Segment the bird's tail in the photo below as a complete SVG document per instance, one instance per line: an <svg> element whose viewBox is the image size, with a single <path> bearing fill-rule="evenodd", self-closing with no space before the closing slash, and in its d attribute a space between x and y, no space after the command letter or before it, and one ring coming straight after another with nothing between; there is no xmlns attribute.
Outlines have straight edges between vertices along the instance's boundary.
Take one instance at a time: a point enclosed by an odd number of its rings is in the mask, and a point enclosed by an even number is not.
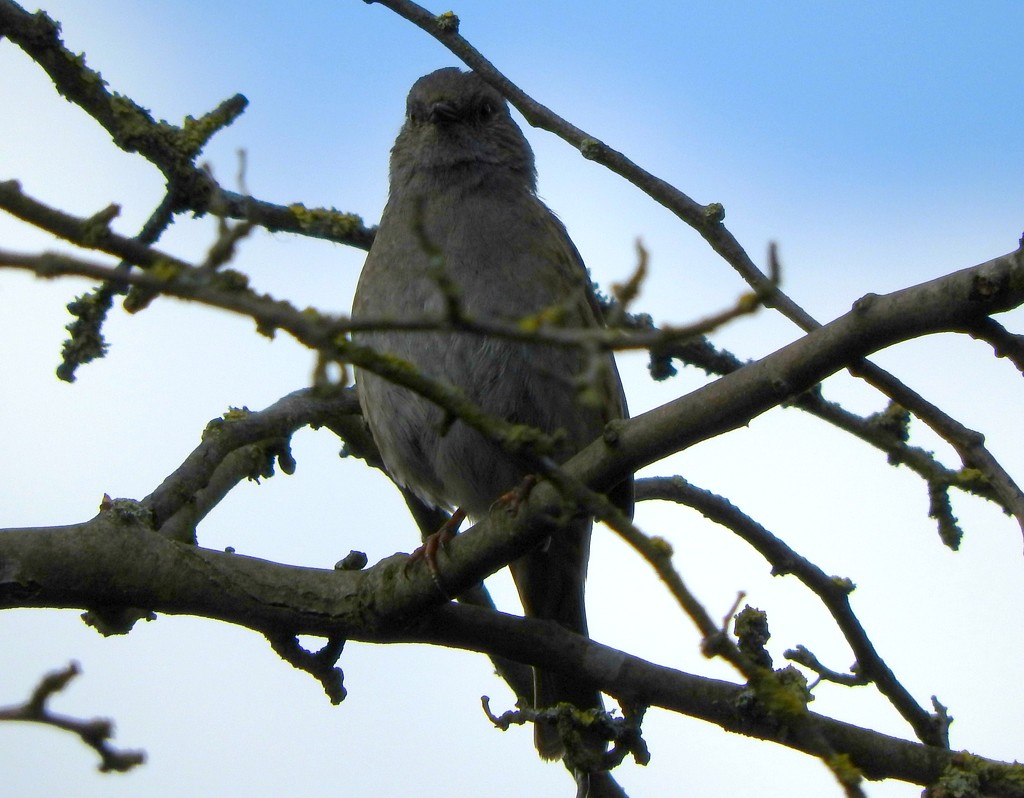
<svg viewBox="0 0 1024 798"><path fill-rule="evenodd" d="M584 587L592 523L589 519L579 519L555 533L546 546L529 554L512 564L512 571L526 616L556 621L569 630L587 636L587 627L584 604ZM534 669L534 706L540 710L565 702L582 709L604 709L600 691L576 675ZM555 723L539 722L535 724L535 745L544 759L557 759L564 754L564 743ZM603 753L604 743L596 740L593 745Z"/></svg>

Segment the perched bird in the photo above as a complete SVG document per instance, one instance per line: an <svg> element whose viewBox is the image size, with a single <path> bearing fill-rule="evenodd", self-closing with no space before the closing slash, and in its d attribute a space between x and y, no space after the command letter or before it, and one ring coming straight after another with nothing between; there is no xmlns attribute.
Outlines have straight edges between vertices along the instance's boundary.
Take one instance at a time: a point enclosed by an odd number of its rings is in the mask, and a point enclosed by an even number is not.
<svg viewBox="0 0 1024 798"><path fill-rule="evenodd" d="M352 317L357 320L444 319L452 291L467 317L512 322L547 310L564 327L590 328L602 324L587 272L563 225L537 197L534 155L501 95L474 73L446 67L418 79L408 95L406 117L391 153L389 198L356 289ZM489 415L564 435L565 447L557 459L563 461L601 435L606 422L626 416L625 400L613 358L608 354L465 332L377 330L355 334L358 343L405 360L427 375L456 386ZM484 516L500 496L519 485L527 473L502 447L413 392L363 370L357 376L362 410L391 478L435 507L460 508L474 518ZM593 519L581 518L569 522L544 545L510 565L526 615L556 621L572 631L587 634L583 592ZM583 709L602 706L600 692L578 679L547 671L535 673L535 707L548 707L565 700ZM564 745L553 725L538 724L534 737L544 758L561 757ZM612 496L625 511L632 513L632 479L614 489Z"/></svg>

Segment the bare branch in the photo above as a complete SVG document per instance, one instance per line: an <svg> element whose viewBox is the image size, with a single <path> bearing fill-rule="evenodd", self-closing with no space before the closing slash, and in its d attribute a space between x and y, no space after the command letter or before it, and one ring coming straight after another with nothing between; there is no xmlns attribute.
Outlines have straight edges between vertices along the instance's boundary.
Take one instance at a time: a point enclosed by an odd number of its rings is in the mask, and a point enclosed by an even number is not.
<svg viewBox="0 0 1024 798"><path fill-rule="evenodd" d="M273 231L285 231L318 237L367 249L372 241L373 230L365 227L358 216L341 213L333 209L308 209L298 203L284 207L220 189L209 174L194 162L212 136L235 120L245 110L248 100L237 94L200 118L186 117L181 127L153 119L148 111L121 94L110 91L99 73L86 66L84 56L70 52L60 38L58 25L44 13L30 14L10 0L0 0L0 36L5 36L20 47L45 70L62 96L79 106L109 132L115 144L126 152L137 152L153 164L167 177L171 212L191 211L204 213L215 190L224 198L224 212L233 217L258 223Z"/></svg>
<svg viewBox="0 0 1024 798"><path fill-rule="evenodd" d="M54 727L77 735L87 745L99 754L101 762L98 767L101 772L125 772L145 762L145 754L141 751L120 751L109 744L113 733L113 722L103 719L83 720L52 712L47 705L50 698L62 690L80 671L78 664L73 662L64 669L47 674L35 689L31 697L21 705L0 708L0 721L12 721L31 722Z"/></svg>
<svg viewBox="0 0 1024 798"><path fill-rule="evenodd" d="M848 673L841 673L823 665L813 653L803 645L799 645L794 649L789 649L783 653L786 658L807 668L816 674L819 681L826 681L850 687L863 686L870 684L870 679L856 672L856 666Z"/></svg>
<svg viewBox="0 0 1024 798"><path fill-rule="evenodd" d="M296 637L291 635L268 633L266 636L274 651L293 667L311 674L319 681L332 704L336 705L342 702L348 694L344 684L344 674L336 664L342 653L345 641L341 638L330 638L318 652L310 652L303 648Z"/></svg>
<svg viewBox="0 0 1024 798"><path fill-rule="evenodd" d="M137 602L167 613L187 613L223 620L260 631L391 642L430 643L493 653L541 667L572 671L631 705L659 706L718 724L722 728L807 751L809 743L748 703L749 688L654 665L571 633L555 624L449 603L427 613L423 608L433 601L433 586L424 568L405 572L403 558L391 558L364 572L341 572L284 566L249 557L183 546L140 528L122 528L123 521L103 514L85 526L0 532L0 550L10 567L0 585L0 606L22 605L27 593L18 587L17 579L31 580L36 592L31 601L36 607L59 601L61 606L96 600ZM933 783L957 755L942 749L901 740L808 712L808 721L818 727L833 749L844 753L869 778L896 778L921 784ZM1010 777L1020 767L981 758L994 795L1023 796L1024 792ZM395 590L419 592L419 610L411 615L405 602L392 602ZM455 553L470 536L464 533L450 545ZM94 556L85 559L75 554L86 544Z"/></svg>
<svg viewBox="0 0 1024 798"><path fill-rule="evenodd" d="M992 318L984 318L966 331L973 337L984 341L992 346L995 356L1001 358L1006 358L1020 371L1024 374L1024 335L1011 333Z"/></svg>
<svg viewBox="0 0 1024 798"><path fill-rule="evenodd" d="M1024 302L1024 258L1016 251L983 264L884 296L868 295L851 312L769 356L677 400L622 424L616 434L615 449L617 474L604 472L591 483L598 487L614 484L627 469L633 471L672 453L740 426L771 407L810 388L832 373L876 350L924 334L959 329L981 317L1010 309ZM356 345L338 334L347 324L254 293L230 281L237 273L218 272L196 282L196 268L175 269L164 279L148 273L129 275L128 281L252 317L264 333L280 327L332 360L351 363L413 390L506 447L538 473L551 474L550 464L543 459L555 444L547 436L485 415L459 391L431 380L405 365ZM31 270L42 275L77 274L105 279L111 268L58 255L29 256L0 252L0 265ZM1024 526L1024 493L1009 507Z"/></svg>
<svg viewBox="0 0 1024 798"><path fill-rule="evenodd" d="M198 522L238 480L253 476L251 461L243 468L229 468L225 486L205 496L217 470L222 468L228 455L245 447L255 447L256 462L272 465L274 459L287 456L287 441L293 432L302 427L326 425L341 416L359 413L358 402L353 389L329 388L300 389L261 411L236 411L210 422L200 444L178 468L142 502L152 511L155 527L161 528L180 512L185 516L174 520L190 532ZM176 539L194 539L191 534L182 535L179 530L170 536ZM290 473L290 464L286 461L284 470ZM266 476L265 464L258 474Z"/></svg>
<svg viewBox="0 0 1024 798"><path fill-rule="evenodd" d="M793 574L816 595L832 616L856 656L858 673L877 686L914 730L919 739L927 744L948 747L948 741L939 734L937 719L918 704L878 653L850 605L849 596L856 586L849 578L828 575L723 497L692 485L680 476L638 480L636 484L636 500L662 500L681 503L694 508L711 520L728 528L749 544L771 564L773 576Z"/></svg>

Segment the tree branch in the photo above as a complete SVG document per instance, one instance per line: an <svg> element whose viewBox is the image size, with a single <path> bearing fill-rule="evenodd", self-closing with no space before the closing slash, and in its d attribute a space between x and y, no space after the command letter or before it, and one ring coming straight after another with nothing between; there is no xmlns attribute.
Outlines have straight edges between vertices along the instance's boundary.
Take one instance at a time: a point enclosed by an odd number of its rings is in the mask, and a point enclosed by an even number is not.
<svg viewBox="0 0 1024 798"><path fill-rule="evenodd" d="M333 638L376 639L382 629L405 624L441 599L426 569L404 570L404 557L393 557L358 575L281 567L257 560L181 546L149 532L144 525L147 513L131 513L114 506L86 525L59 530L10 532L0 535L0 554L7 580L0 587L0 604L7 606L129 605L213 617L272 632L318 634ZM648 413L616 426L615 434L591 445L563 467L568 477L598 488L615 483L625 473L743 424L791 394L805 390L854 358L909 337L956 327L1024 302L1024 260L1018 252L887 296L866 298L845 316L760 361ZM534 489L515 519L499 512L450 543L444 568L447 586L457 595L549 535L547 518L556 517L562 500L554 488L543 482ZM356 359L377 368L377 360L361 350L348 350L347 341L333 341L338 359ZM281 327L302 329L303 315L272 305ZM428 395L434 389L399 370L393 377ZM522 657L515 653L511 658L546 667L566 667L537 655ZM369 614L360 597L373 595L373 612ZM124 551L141 544L146 550L125 558ZM457 401L451 410L463 417Z"/></svg>
<svg viewBox="0 0 1024 798"><path fill-rule="evenodd" d="M856 303L852 311L765 358L674 401L617 426L613 446L607 441L598 442L593 463L601 463L593 474L584 472L582 482L599 488L614 484L625 474L746 423L759 414L803 392L836 371L857 362L870 353L905 340L930 333L960 330L991 314L1005 311L1024 303L1024 258L1019 250L973 267L884 296L868 295ZM544 460L548 437L488 416L458 392L338 335L346 322L295 309L286 303L258 295L232 282L237 274L217 273L198 284L192 268L170 270L170 275L132 274L125 280L252 317L265 333L280 327L330 360L351 363L419 393L492 439L501 441L536 470L547 475L552 470ZM111 268L58 255L26 256L0 251L0 264L32 271L43 276L74 274L106 279ZM1008 505L1024 527L1024 497Z"/></svg>
<svg viewBox="0 0 1024 798"><path fill-rule="evenodd" d="M236 95L199 119L187 117L180 128L165 121L156 121L148 111L121 94L109 91L100 74L86 66L85 56L68 51L61 40L59 25L43 12L30 14L11 0L0 0L0 36L6 36L46 71L60 94L92 116L111 136L115 144L125 152L140 153L167 177L172 213L191 211L201 214L209 210L210 197L216 195L222 198L224 212L235 218L262 224L272 231L286 231L330 240L368 250L374 230L366 227L358 216L329 209L308 209L300 204L282 206L221 189L207 171L195 165L195 160L213 135L234 121L244 111L248 101L241 95Z"/></svg>
<svg viewBox="0 0 1024 798"><path fill-rule="evenodd" d="M980 321L966 332L976 339L984 341L992 346L995 356L1001 358L1007 358L1018 370L1024 373L1024 335L1010 333L1001 325L993 319L987 318Z"/></svg>
<svg viewBox="0 0 1024 798"><path fill-rule="evenodd" d="M794 550L723 497L693 486L681 477L640 479L636 484L637 501L656 499L681 503L694 508L711 520L728 528L749 544L771 564L773 576L793 574L817 596L832 616L856 656L858 674L876 685L914 730L919 739L930 745L948 747L947 729L939 717L930 714L916 702L878 653L850 605L849 596L855 586L850 579L829 575Z"/></svg>
<svg viewBox="0 0 1024 798"><path fill-rule="evenodd" d="M344 318L332 319L332 332L381 327L415 330L457 330L569 346L591 343L606 349L650 348L653 364L658 358L681 357L711 373L726 374L742 368L744 364L730 354L716 351L705 339L694 336L721 323L723 316L709 318L684 327L656 328L643 318L618 314L630 332L626 335L618 329L571 330L545 326L535 329L485 320L474 320L459 312L455 319L364 320L359 326ZM206 284L226 283L236 290L244 292L244 278L232 271L217 278L208 271L110 231L109 221L118 213L115 205L87 219L71 216L25 195L15 181L0 182L0 207L28 222L80 246L98 249L154 271L161 281L169 269L177 279L194 290L193 298L202 301ZM1007 512L1013 511L987 481L945 468L929 453L905 442L908 419L901 419L899 408L864 419L822 399L818 385L794 398L791 403L886 451L892 464L904 463L927 480L931 496L944 495L950 485L1000 503ZM154 294L153 281L129 275L120 264L103 286L135 285L140 294ZM934 514L943 530L952 526L945 514ZM955 548L960 537L944 534L942 538ZM750 309L753 305L741 302L738 308Z"/></svg>
<svg viewBox="0 0 1024 798"><path fill-rule="evenodd" d="M339 417L360 413L354 389L325 386L319 388L303 389L287 395L262 411L232 411L210 422L199 445L174 472L141 503L151 511L156 528L160 529L178 513L183 513L188 518L177 522L191 529L219 500L238 481L252 475L251 468L233 469L225 487L217 490L214 496L202 496L201 492L207 489L228 456L245 446L258 448L256 461L272 463L274 458L282 456L282 447L296 430L304 426L316 427L329 424ZM192 535L174 534L170 537L181 540L194 539ZM290 461L285 469L289 473Z"/></svg>
<svg viewBox="0 0 1024 798"><path fill-rule="evenodd" d="M378 642L419 642L493 653L540 667L573 672L629 704L658 706L713 722L725 729L809 751L787 727L780 727L770 714L751 702L748 688L651 664L572 633L551 622L519 618L479 608L445 603L441 607L427 569L404 569L405 557L392 557L361 573L284 566L235 554L205 550L173 542L141 526L135 517L109 512L77 527L0 531L0 606L88 606L94 602L149 606L162 613L195 615L226 621L280 638L284 633ZM809 712L808 721L816 726L835 750L846 753L869 779L896 778L921 784L933 783L958 754L866 730ZM1024 792L1010 777L1020 767L978 758L988 774L992 795L1023 796ZM452 542L452 550L471 537L493 541L503 535L464 535ZM463 557L454 553L445 567L457 566Z"/></svg>
<svg viewBox="0 0 1024 798"><path fill-rule="evenodd" d="M125 772L146 761L143 751L120 751L111 746L110 739L113 734L113 723L105 719L82 720L52 712L47 705L49 699L64 688L81 671L76 663L71 663L67 668L47 674L35 689L31 697L21 705L0 708L0 722L9 721L31 722L53 727L76 734L87 745L99 754L101 761L98 767L101 772Z"/></svg>

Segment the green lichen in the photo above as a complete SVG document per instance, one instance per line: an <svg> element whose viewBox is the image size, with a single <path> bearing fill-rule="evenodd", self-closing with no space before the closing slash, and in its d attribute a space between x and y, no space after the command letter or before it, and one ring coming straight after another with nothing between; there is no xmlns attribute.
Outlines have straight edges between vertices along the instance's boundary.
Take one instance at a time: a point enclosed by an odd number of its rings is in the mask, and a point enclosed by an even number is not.
<svg viewBox="0 0 1024 798"><path fill-rule="evenodd" d="M703 208L703 212L705 220L708 224L720 224L725 218L725 211L724 206L720 203L714 202L707 205Z"/></svg>
<svg viewBox="0 0 1024 798"><path fill-rule="evenodd" d="M311 306L307 306L299 312L304 319L312 324L318 325L324 323L324 316L319 310Z"/></svg>
<svg viewBox="0 0 1024 798"><path fill-rule="evenodd" d="M319 208L311 209L300 203L289 204L288 209L293 216L298 227L302 230L313 235L326 237L334 239L344 239L363 229L364 225L362 218L355 214L344 213L332 208L327 209Z"/></svg>
<svg viewBox="0 0 1024 798"><path fill-rule="evenodd" d="M772 665L772 659L765 647L771 635L768 626L766 612L747 605L736 615L734 623L734 633L737 638L740 651L752 662L761 667L770 669Z"/></svg>
<svg viewBox="0 0 1024 798"><path fill-rule="evenodd" d="M776 671L760 668L759 675L750 681L759 702L776 722L785 725L792 725L804 722L807 716L807 704L813 698L807 686L806 677L791 665Z"/></svg>
<svg viewBox="0 0 1024 798"><path fill-rule="evenodd" d="M151 266L146 269L146 273L154 279L167 283L175 281L181 276L183 270L181 264L162 258L155 261Z"/></svg>
<svg viewBox="0 0 1024 798"><path fill-rule="evenodd" d="M860 784L863 780L863 775L860 770L854 763L848 754L844 753L830 755L825 761L831 771L842 785L849 787L853 787Z"/></svg>
<svg viewBox="0 0 1024 798"><path fill-rule="evenodd" d="M139 106L127 97L114 92L110 94L108 101L109 107L114 119L112 134L116 145L127 152L137 152L145 141L166 138L172 146L177 130L164 123L157 123L146 109Z"/></svg>
<svg viewBox="0 0 1024 798"><path fill-rule="evenodd" d="M230 269L224 269L214 273L211 282L214 289L231 292L238 292L247 290L249 286L249 279L247 275L236 270Z"/></svg>
<svg viewBox="0 0 1024 798"><path fill-rule="evenodd" d="M658 536L654 536L650 538L650 544L655 553L666 559L670 558L674 555L674 550L670 542L665 538Z"/></svg>
<svg viewBox="0 0 1024 798"><path fill-rule="evenodd" d="M833 575L830 578L832 585L843 592L848 595L852 593L856 589L856 585L849 577L842 577Z"/></svg>
<svg viewBox="0 0 1024 798"><path fill-rule="evenodd" d="M246 406L239 407L229 406L229 409L223 414L222 418L227 422L235 421L246 418L252 414L252 411Z"/></svg>
<svg viewBox="0 0 1024 798"><path fill-rule="evenodd" d="M208 124L208 116L198 120L189 115L184 118L178 137L178 143L185 153L189 154L198 153L218 127Z"/></svg>
<svg viewBox="0 0 1024 798"><path fill-rule="evenodd" d="M975 773L961 770L949 770L944 775L924 793L928 798L983 798L979 776Z"/></svg>
<svg viewBox="0 0 1024 798"><path fill-rule="evenodd" d="M748 292L741 295L737 304L739 312L752 312L760 307L762 300L762 296L755 292Z"/></svg>
<svg viewBox="0 0 1024 798"><path fill-rule="evenodd" d="M227 424L246 418L253 412L244 406L240 408L232 406L229 406L228 410L221 416L210 420L204 429L201 437L204 441L207 437L219 434Z"/></svg>
<svg viewBox="0 0 1024 798"><path fill-rule="evenodd" d="M61 52L66 61L76 68L83 83L93 88L97 88L101 89L108 84L102 77L99 72L94 71L87 66L86 57L85 53L74 53L66 49L62 49Z"/></svg>
<svg viewBox="0 0 1024 798"><path fill-rule="evenodd" d="M808 703L815 699L810 689L805 674L791 664L775 671L775 677L780 687L791 695L799 702L801 707L805 709Z"/></svg>
<svg viewBox="0 0 1024 798"><path fill-rule="evenodd" d="M435 17L435 21L439 30L445 33L457 33L459 29L460 20L454 12L449 10Z"/></svg>
<svg viewBox="0 0 1024 798"><path fill-rule="evenodd" d="M868 425L896 438L899 442L906 443L909 438L909 430L911 418L910 412L897 403L891 401L883 412L873 414L867 418Z"/></svg>
<svg viewBox="0 0 1024 798"><path fill-rule="evenodd" d="M557 448L556 439L560 438L564 440L564 433L560 435L550 436L531 426L522 424L516 424L508 426L502 435L499 425L492 425L491 420L481 413L479 421L484 427L492 427L496 437L500 439L507 450L514 452L524 451L539 455L550 454Z"/></svg>
<svg viewBox="0 0 1024 798"><path fill-rule="evenodd" d="M982 490L991 487L990 479L980 470L975 468L966 467L959 470L956 475L955 485L966 490Z"/></svg>
<svg viewBox="0 0 1024 798"><path fill-rule="evenodd" d="M102 325L111 306L113 294L109 288L101 289L81 295L67 305L67 311L76 318L65 327L71 336L63 344L61 355L62 361L56 370L57 378L67 382L74 382L77 366L105 356L108 346L102 332Z"/></svg>
<svg viewBox="0 0 1024 798"><path fill-rule="evenodd" d="M953 513L948 491L948 484L940 481L929 481L928 485L929 503L929 517L936 520L941 541L949 548L954 551L958 550L963 536L963 532L958 523L958 519Z"/></svg>
<svg viewBox="0 0 1024 798"><path fill-rule="evenodd" d="M248 104L248 100L239 94L223 103L214 110L197 119L190 115L186 116L178 133L178 147L186 157L191 158L198 154L216 132L232 123Z"/></svg>
<svg viewBox="0 0 1024 798"><path fill-rule="evenodd" d="M100 507L101 512L114 514L121 522L151 527L153 519L151 510L140 502L136 500L124 498L117 498L111 499L106 495Z"/></svg>
<svg viewBox="0 0 1024 798"><path fill-rule="evenodd" d="M521 317L516 324L520 329L526 332L535 332L545 326L560 326L566 318L567 307L563 302L544 307L536 313Z"/></svg>
<svg viewBox="0 0 1024 798"><path fill-rule="evenodd" d="M110 222L119 215L121 210L119 205L111 204L105 208L84 221L80 232L82 244L88 247L93 247L108 240L110 235Z"/></svg>
<svg viewBox="0 0 1024 798"><path fill-rule="evenodd" d="M592 138L585 138L580 143L579 148L583 157L589 160L597 159L600 156L603 146L600 141Z"/></svg>
<svg viewBox="0 0 1024 798"><path fill-rule="evenodd" d="M927 798L973 798L984 795L1018 795L1024 793L1024 765L1017 763L1008 764L986 760L964 751L954 753L949 765L937 783L926 792ZM975 792L968 791L973 787Z"/></svg>

